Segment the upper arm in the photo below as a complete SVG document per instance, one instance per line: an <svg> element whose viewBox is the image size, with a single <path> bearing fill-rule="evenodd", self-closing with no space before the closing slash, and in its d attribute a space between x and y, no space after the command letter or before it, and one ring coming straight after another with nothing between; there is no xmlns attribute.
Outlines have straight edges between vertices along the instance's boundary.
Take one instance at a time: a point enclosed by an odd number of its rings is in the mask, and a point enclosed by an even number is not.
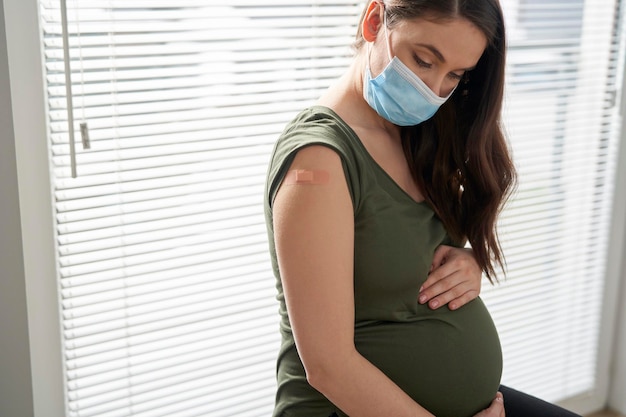
<svg viewBox="0 0 626 417"><path fill-rule="evenodd" d="M273 225L279 269L289 317L299 354L308 373L325 364L332 365L334 359L340 360L342 354L351 352L354 348L354 307L353 284L354 219L352 202L340 158L333 150L323 146L311 146L299 150L289 169L326 170L328 180L321 184L281 184L273 204Z"/></svg>

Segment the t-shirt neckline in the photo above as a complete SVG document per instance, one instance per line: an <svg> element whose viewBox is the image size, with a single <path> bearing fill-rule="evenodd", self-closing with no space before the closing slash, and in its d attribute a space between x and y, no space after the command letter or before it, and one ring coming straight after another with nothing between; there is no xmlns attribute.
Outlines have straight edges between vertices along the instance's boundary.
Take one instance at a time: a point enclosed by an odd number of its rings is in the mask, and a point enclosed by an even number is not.
<svg viewBox="0 0 626 417"><path fill-rule="evenodd" d="M320 105L314 105L309 108L313 110L318 110L331 116L346 130L357 144L360 150L366 157L371 165L391 183L394 189L402 195L402 198L408 199L412 203L421 207L425 206L431 208L424 198L424 200L417 201L400 186L378 163L369 152L356 133L334 110L326 106Z"/></svg>

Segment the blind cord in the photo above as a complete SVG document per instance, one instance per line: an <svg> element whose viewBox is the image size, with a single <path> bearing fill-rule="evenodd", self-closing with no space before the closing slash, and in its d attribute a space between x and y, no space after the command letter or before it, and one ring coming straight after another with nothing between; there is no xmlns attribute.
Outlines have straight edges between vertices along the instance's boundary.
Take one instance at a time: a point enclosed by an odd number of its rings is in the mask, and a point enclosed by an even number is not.
<svg viewBox="0 0 626 417"><path fill-rule="evenodd" d="M73 179L77 177L76 155L75 144L73 108L71 69L69 51L69 39L68 30L67 9L66 0L60 0L62 25L63 50L64 52L64 66L66 89L66 97L68 121L68 128L70 151L71 175Z"/></svg>
<svg viewBox="0 0 626 417"><path fill-rule="evenodd" d="M80 70L81 100L81 115L80 130L83 149L90 149L90 143L88 127L85 115L85 91L84 70L82 48L80 24L79 9L79 4L76 2L75 9L75 18L76 24L79 55Z"/></svg>

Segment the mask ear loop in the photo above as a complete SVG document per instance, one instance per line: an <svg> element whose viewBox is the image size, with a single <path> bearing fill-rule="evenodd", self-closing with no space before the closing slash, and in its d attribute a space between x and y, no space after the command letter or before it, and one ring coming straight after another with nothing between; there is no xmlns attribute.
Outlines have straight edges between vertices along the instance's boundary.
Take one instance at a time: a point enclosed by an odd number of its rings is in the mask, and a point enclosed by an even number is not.
<svg viewBox="0 0 626 417"><path fill-rule="evenodd" d="M383 13L383 25L385 34L387 51L388 52L388 56L390 63L393 59L393 57L391 53L391 48L389 35L387 25L387 17L386 6L383 0L380 4L382 5Z"/></svg>
<svg viewBox="0 0 626 417"><path fill-rule="evenodd" d="M385 35L386 43L387 54L390 61L394 60L391 52L389 35L387 27L387 19L386 6L384 1L377 2L382 6L383 14L383 27ZM371 54L372 42L367 42L367 66L369 69L370 58L371 60Z"/></svg>
<svg viewBox="0 0 626 417"><path fill-rule="evenodd" d="M384 1L377 2L382 6L383 12L383 26L385 34L387 54L390 62L394 59L391 54L389 34L387 28L387 19L386 6ZM370 71L371 53L372 46L373 42L367 42L367 60L366 71Z"/></svg>

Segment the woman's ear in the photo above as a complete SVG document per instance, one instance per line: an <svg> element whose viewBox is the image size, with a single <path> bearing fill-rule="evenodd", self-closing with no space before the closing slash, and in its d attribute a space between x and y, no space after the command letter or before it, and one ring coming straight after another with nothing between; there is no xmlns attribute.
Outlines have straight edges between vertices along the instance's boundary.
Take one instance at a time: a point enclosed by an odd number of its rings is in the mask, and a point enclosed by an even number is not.
<svg viewBox="0 0 626 417"><path fill-rule="evenodd" d="M368 42L373 42L376 38L382 24L381 13L384 7L379 1L373 0L369 5L366 12L365 17L362 24L362 32L364 40Z"/></svg>

